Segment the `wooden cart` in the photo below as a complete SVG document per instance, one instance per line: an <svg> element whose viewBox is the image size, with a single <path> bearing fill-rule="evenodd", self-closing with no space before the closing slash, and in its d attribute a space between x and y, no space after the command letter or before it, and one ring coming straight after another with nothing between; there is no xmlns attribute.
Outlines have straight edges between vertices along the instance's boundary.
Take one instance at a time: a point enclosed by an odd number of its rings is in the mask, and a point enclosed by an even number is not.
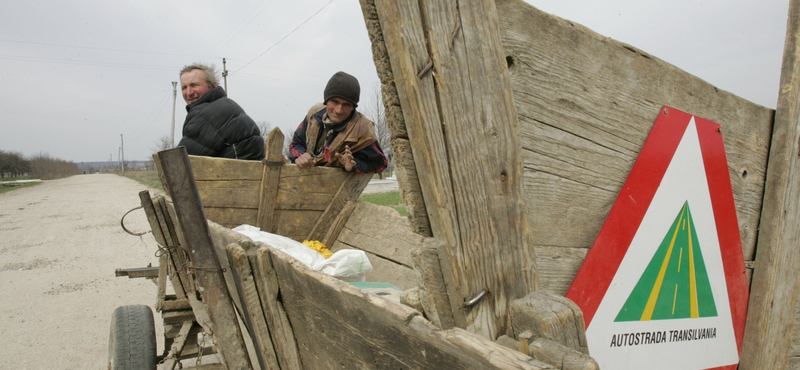
<svg viewBox="0 0 800 370"><path fill-rule="evenodd" d="M254 188L238 189L239 178L204 178L197 158L189 158L194 177L164 165L166 158L159 158L172 202L155 197L151 221L154 233L163 232L167 266L159 281L171 281L176 297L165 296L160 307L188 307L176 290L183 289L193 321L179 319L168 328L171 347L190 346L162 357L169 364L190 351L192 330L208 332L226 368L328 369L333 368L549 368L526 353L565 369L589 368L579 309L541 291L563 294L573 279L639 151L661 106L667 105L723 123L748 275L752 273L751 300L742 349L742 368L786 368L786 363L797 363L797 344L791 340L796 323L796 298L800 280L788 272L797 264L797 253L792 253L797 229L796 190L798 141L797 96L796 40L799 2L792 1L782 93L777 110L764 108L719 89L644 52L542 12L518 0L425 1L411 2L360 0L383 91L400 186L410 213L405 227L384 227L385 235L351 232L366 223L354 194L326 201L342 208L313 210L329 221L301 226L283 218L301 211L275 206L282 196L299 207L317 198L315 191L298 191L266 173L302 173L273 159L255 165ZM394 257L371 250L370 259L420 276L419 305L403 305L305 268L270 246L241 240L226 227L246 222L280 234L367 249L364 239L397 245ZM248 193L248 205L232 203L239 193ZM498 345L511 336L519 352ZM416 236L406 238L399 230L414 230ZM244 213L248 222L226 217ZM222 168L245 166L225 163Z"/></svg>
<svg viewBox="0 0 800 370"><path fill-rule="evenodd" d="M154 235L162 251L159 268L129 269L123 273L132 277L155 277L159 286L155 308L164 322L165 353L156 355L152 313L147 306L121 306L113 316L108 368L154 369L173 369L184 358L201 368L259 369L401 368L412 369L547 369L554 368L506 346L516 347L518 343L505 336L506 347L459 328L442 328L442 321L428 320L436 308L414 299L415 288L403 293L393 289L364 289L313 270L265 243L255 243L226 227L238 223L253 224L298 239L322 240L329 245L338 245L348 237L338 238L356 206L356 200L371 176L349 174L334 168L317 168L301 171L295 166L268 160L257 162L187 156L182 148L157 153L158 169L170 197L150 195L147 190L139 194ZM555 319L558 325L572 327L572 333L559 333L562 342L578 349L567 351L580 362L593 363L585 354L585 338L573 321L580 320L580 311L566 300L556 299L557 310L567 311L575 317ZM393 269L381 267L377 275L388 283L408 281L402 272L419 275L411 266L399 264ZM389 245L400 240L424 249L430 240L397 235L397 231L383 230L390 236ZM378 251L370 250L370 260L404 259ZM563 357L564 348L553 349L555 342L539 345ZM228 207L221 207L217 199L225 197ZM426 266L438 267L438 260ZM353 216L356 224L364 221ZM210 364L208 354L215 354Z"/></svg>

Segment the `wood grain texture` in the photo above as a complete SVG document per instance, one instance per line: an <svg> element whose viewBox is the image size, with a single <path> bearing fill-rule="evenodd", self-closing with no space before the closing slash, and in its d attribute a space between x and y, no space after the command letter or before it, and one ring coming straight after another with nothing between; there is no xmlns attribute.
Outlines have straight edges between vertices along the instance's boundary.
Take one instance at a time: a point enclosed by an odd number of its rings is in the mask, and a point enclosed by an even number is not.
<svg viewBox="0 0 800 370"><path fill-rule="evenodd" d="M438 122L439 114L436 102L434 82L432 78L416 79L417 75L429 61L422 21L417 3L411 2L402 4L392 1L379 1L375 4L390 60L399 99L403 108L403 116L409 138L408 148L413 155L415 167L421 190L425 193L423 199L427 211L432 233L440 238L449 242L456 240L456 218L452 211L454 207L451 187L441 185L451 183L447 164L432 158L447 158L442 133L427 132L422 129L422 125L427 122ZM466 326L465 313L458 306L457 302L469 294L467 284L443 286L448 293L447 297L454 303L450 309L456 323ZM435 152L429 157L416 153L416 149L427 149Z"/></svg>
<svg viewBox="0 0 800 370"><path fill-rule="evenodd" d="M275 221L277 225L276 234L282 235L302 242L307 236L309 231L316 223L323 211L286 210L280 210L275 212Z"/></svg>
<svg viewBox="0 0 800 370"><path fill-rule="evenodd" d="M247 252L252 268L262 306L281 369L293 369L302 370L299 354L292 328L280 298L280 289L275 270L272 265L272 258L267 248L261 248L259 243L259 248L248 248Z"/></svg>
<svg viewBox="0 0 800 370"><path fill-rule="evenodd" d="M638 154L662 105L667 105L721 124L725 143L742 239L745 260L753 260L774 112L719 89L659 59L633 47L599 35L584 27L542 12L519 0L498 0L496 4L500 18L503 43L507 56L517 111L522 129L522 144L525 167L525 192L538 252L543 247L586 248L590 247ZM562 288L543 281L542 288L559 293ZM544 275L559 273L542 266L540 273Z"/></svg>
<svg viewBox="0 0 800 370"><path fill-rule="evenodd" d="M351 173L341 182L339 188L336 193L332 196L324 210L308 233L306 239L309 240L321 240L325 238L329 230L348 202L356 200L360 195L369 182L373 174L365 174Z"/></svg>
<svg viewBox="0 0 800 370"><path fill-rule="evenodd" d="M358 201L349 219L337 238L337 242L369 252L408 267L413 266L411 255L412 250L421 246L424 239L421 235L414 233L409 226L406 218L400 216L397 211L389 207L380 206L370 203Z"/></svg>
<svg viewBox="0 0 800 370"><path fill-rule="evenodd" d="M206 182L197 182L199 194L204 207L248 208L257 210L259 205L259 190L261 182L250 182L245 184L241 182L235 183L227 181L221 182Z"/></svg>
<svg viewBox="0 0 800 370"><path fill-rule="evenodd" d="M534 360L517 352L500 346L463 330L440 331L435 328L414 309L365 292L339 280L309 269L282 252L270 250L281 291L281 295L297 341L304 369L388 369L392 368L415 369L553 369L548 365Z"/></svg>
<svg viewBox="0 0 800 370"><path fill-rule="evenodd" d="M185 148L180 147L176 149L160 152L159 159L170 189L175 211L180 228L183 232L185 241L183 245L191 251L192 263L200 293L211 321L210 329L220 356L228 369L252 369L233 305L209 231L207 222L202 209L194 182L185 180L193 178Z"/></svg>
<svg viewBox="0 0 800 370"><path fill-rule="evenodd" d="M797 356L799 352L791 352L793 334L798 325L795 316L800 281L797 272L800 267L800 171L800 77L800 0L791 0L790 4L778 102L775 118L758 239L756 260L752 278L751 292L741 357L740 369L782 369L787 367L791 357Z"/></svg>
<svg viewBox="0 0 800 370"><path fill-rule="evenodd" d="M522 194L522 164L519 128L500 39L498 21L493 1L473 1L465 2L427 1L412 3L384 1L376 5L401 104L433 234L444 241L453 277L448 287L452 308L458 324L460 315L465 317L466 328L492 339L507 330L507 303L537 288L534 251ZM466 312L460 304L486 289L492 294ZM427 72L430 64L435 72Z"/></svg>
<svg viewBox="0 0 800 370"><path fill-rule="evenodd" d="M256 226L258 210L254 208L244 209L240 208L220 207L204 207L204 209L207 219L214 222L229 228L233 228L245 224Z"/></svg>
<svg viewBox="0 0 800 370"><path fill-rule="evenodd" d="M575 248L543 246L537 246L537 267L540 272L539 276L541 284L544 290L554 294L565 295L588 252L589 248Z"/></svg>
<svg viewBox="0 0 800 370"><path fill-rule="evenodd" d="M405 204L410 226L412 231L425 237L432 237L431 228L419 179L414 162L409 139L395 138L392 141L392 147L394 154L394 159L395 171L399 184L401 198Z"/></svg>
<svg viewBox="0 0 800 370"><path fill-rule="evenodd" d="M588 346L585 331L585 324L583 315L579 307L572 301L562 296L542 291L536 291L523 298L515 300L511 305L514 333L518 334L527 331L533 332L533 338L542 338L553 341L569 348L588 354Z"/></svg>
<svg viewBox="0 0 800 370"><path fill-rule="evenodd" d="M283 165L274 165L274 163L282 163L284 158L282 152L282 148L284 140L284 135L277 127L269 133L266 145L266 155L260 189L259 211L256 225L263 231L274 232L275 227L274 222L274 212L279 184L280 184L280 173L282 169Z"/></svg>
<svg viewBox="0 0 800 370"><path fill-rule="evenodd" d="M173 273L171 278L177 295L181 288L188 299L196 301L197 297L194 282L194 275L188 271L189 261L188 252L186 249L177 247L186 245L182 230L178 225L174 207L163 197L157 197L158 206L156 208L156 213L162 226L162 231L169 230L169 235L165 235L166 240L172 240L172 244L168 245L170 252L171 261L173 268ZM176 279L179 284L180 288L176 288Z"/></svg>
<svg viewBox="0 0 800 370"><path fill-rule="evenodd" d="M262 165L261 161L253 161L189 155L189 159L194 177L196 181L222 181L227 180L240 181L247 180L260 182L262 177Z"/></svg>
<svg viewBox="0 0 800 370"><path fill-rule="evenodd" d="M380 21L374 0L359 0L372 46L373 58L379 78L382 84L381 89L387 124L389 129L394 157L394 170L400 186L400 194L406 206L409 221L414 232L427 237L432 236L430 225L411 149L398 91L394 81L394 76Z"/></svg>
<svg viewBox="0 0 800 370"><path fill-rule="evenodd" d="M252 339L256 351L256 355L262 370L275 369L280 369L267 323L261 304L260 298L248 258L244 249L238 243L232 243L225 247L229 263L242 306L240 312L242 318Z"/></svg>
<svg viewBox="0 0 800 370"><path fill-rule="evenodd" d="M164 201L163 196L159 196L155 201L151 197L149 191L143 191L139 193L140 199L140 203L144 210L153 235L160 248L167 248L176 244L172 237L173 232L169 230L165 220L164 213L160 203ZM173 289L176 295L180 299L184 299L186 296L184 288L180 278L175 271L175 265L173 253L163 253L159 260L159 271L156 310L160 311L163 305L164 297L166 293L166 281L168 270L172 271L169 275L170 280L173 285Z"/></svg>
<svg viewBox="0 0 800 370"><path fill-rule="evenodd" d="M456 326L456 321L453 315L450 303L451 302L442 271L442 268L439 256L439 244L442 242L432 238L427 238L421 247L411 251L412 259L414 263L415 270L419 273L421 286L425 289L420 291L420 297L421 303L427 316L435 326L444 329L449 329Z"/></svg>
<svg viewBox="0 0 800 370"><path fill-rule="evenodd" d="M300 194L311 193L334 194L338 191L340 184L351 174L344 171L340 168L326 167L315 167L308 169L301 169L295 165L285 165L281 174L281 186L280 191L289 193Z"/></svg>
<svg viewBox="0 0 800 370"><path fill-rule="evenodd" d="M600 368L596 361L587 354L568 347L554 341L541 338L537 338L528 346L528 352L536 359L553 365L557 368L563 370L599 370Z"/></svg>
<svg viewBox="0 0 800 370"><path fill-rule="evenodd" d="M329 247L333 245L344 227L350 218L351 215L356 206L357 200L347 202L328 229L324 238L320 242L324 245Z"/></svg>
<svg viewBox="0 0 800 370"><path fill-rule="evenodd" d="M294 191L288 192L279 190L277 194L275 209L278 210L307 210L324 211L332 200L334 195L333 193L325 193L315 192L316 189L308 187L304 187L301 192Z"/></svg>

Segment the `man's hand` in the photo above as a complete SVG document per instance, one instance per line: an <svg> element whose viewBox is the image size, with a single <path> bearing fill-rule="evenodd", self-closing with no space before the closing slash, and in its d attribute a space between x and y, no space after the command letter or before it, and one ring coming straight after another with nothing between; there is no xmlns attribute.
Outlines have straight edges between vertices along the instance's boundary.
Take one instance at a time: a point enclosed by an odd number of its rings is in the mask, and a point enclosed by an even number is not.
<svg viewBox="0 0 800 370"><path fill-rule="evenodd" d="M306 152L299 157L295 159L295 163L299 168L304 169L311 168L314 166L314 162L312 156L308 153Z"/></svg>
<svg viewBox="0 0 800 370"><path fill-rule="evenodd" d="M335 153L337 159L344 167L346 171L350 172L357 165L350 150L349 146L345 146L345 150L341 153Z"/></svg>

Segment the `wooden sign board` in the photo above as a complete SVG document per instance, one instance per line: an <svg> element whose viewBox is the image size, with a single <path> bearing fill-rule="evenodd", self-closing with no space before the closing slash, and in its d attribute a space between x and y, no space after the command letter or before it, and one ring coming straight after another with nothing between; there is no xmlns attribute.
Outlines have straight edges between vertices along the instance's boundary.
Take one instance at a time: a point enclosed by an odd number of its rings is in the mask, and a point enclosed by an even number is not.
<svg viewBox="0 0 800 370"><path fill-rule="evenodd" d="M603 226L566 296L578 304L584 312L587 328L586 332L590 355L605 369L735 369L739 361L748 299L748 290L741 241L720 125L669 107L663 107L645 144Z"/></svg>

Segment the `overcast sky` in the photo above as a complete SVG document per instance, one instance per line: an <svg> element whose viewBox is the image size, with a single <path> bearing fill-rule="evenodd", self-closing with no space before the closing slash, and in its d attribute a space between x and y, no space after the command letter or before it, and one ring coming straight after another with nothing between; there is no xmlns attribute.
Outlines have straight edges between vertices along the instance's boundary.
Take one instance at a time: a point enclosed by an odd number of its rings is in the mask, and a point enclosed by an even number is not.
<svg viewBox="0 0 800 370"><path fill-rule="evenodd" d="M28 157L42 153L72 162L117 160L122 142L125 160L148 160L159 139L169 134L173 107L172 81L178 81L178 69L195 61L215 63L221 71L223 57L227 59L229 97L238 102L256 122L267 122L286 131L297 126L310 106L322 100L322 92L329 77L340 69L354 75L361 81L361 111L373 104L378 81L358 0L247 0L228 2L203 0L71 1L0 1L0 63L6 83L0 94L0 150L18 152ZM583 25L603 35L628 43L691 73L719 87L767 107L775 109L789 0L611 0L602 2L583 0L526 0L538 8ZM175 112L175 142L179 141L186 106L178 90Z"/></svg>

